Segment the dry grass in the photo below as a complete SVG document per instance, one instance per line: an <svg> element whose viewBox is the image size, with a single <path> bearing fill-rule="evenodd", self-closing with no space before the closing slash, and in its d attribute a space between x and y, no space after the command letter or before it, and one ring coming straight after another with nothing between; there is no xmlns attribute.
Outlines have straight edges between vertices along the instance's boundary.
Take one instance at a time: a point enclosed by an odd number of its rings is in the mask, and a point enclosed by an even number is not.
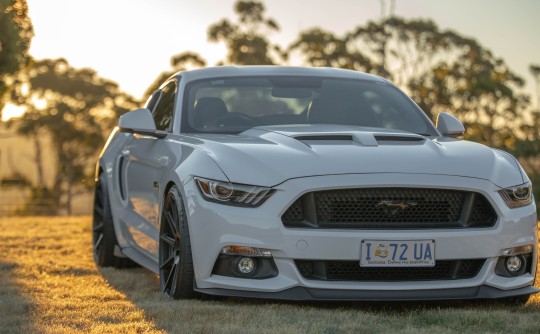
<svg viewBox="0 0 540 334"><path fill-rule="evenodd" d="M249 333L311 333L360 332L385 333L389 332L412 333L422 332L439 333L467 332L498 333L540 333L540 298L536 295L526 307L508 306L493 302L408 303L287 303L232 299L220 301L172 301L161 297L156 276L143 269L117 270L109 269L97 271L91 257L90 218L10 218L0 220L0 332L43 332L47 333L104 332Z"/></svg>
<svg viewBox="0 0 540 334"><path fill-rule="evenodd" d="M0 220L0 273L2 280L0 306L0 331L15 332L39 332L54 333L91 332L159 332L153 322L145 317L145 312L137 306L121 291L111 287L107 280L108 274L102 275L97 271L92 259L90 235L90 218L68 218L48 217L46 218L12 218Z"/></svg>

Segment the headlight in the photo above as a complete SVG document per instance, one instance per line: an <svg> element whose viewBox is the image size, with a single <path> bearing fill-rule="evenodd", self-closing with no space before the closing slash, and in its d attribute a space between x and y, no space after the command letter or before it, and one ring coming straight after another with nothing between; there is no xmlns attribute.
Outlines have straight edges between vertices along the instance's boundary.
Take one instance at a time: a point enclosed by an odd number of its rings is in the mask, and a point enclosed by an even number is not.
<svg viewBox="0 0 540 334"><path fill-rule="evenodd" d="M509 208L515 208L525 206L531 204L533 200L532 189L532 185L529 181L528 183L512 187L499 190L499 192Z"/></svg>
<svg viewBox="0 0 540 334"><path fill-rule="evenodd" d="M234 206L253 207L257 207L261 205L274 193L274 189L251 185L238 184L195 177L195 181L201 193L206 200Z"/></svg>

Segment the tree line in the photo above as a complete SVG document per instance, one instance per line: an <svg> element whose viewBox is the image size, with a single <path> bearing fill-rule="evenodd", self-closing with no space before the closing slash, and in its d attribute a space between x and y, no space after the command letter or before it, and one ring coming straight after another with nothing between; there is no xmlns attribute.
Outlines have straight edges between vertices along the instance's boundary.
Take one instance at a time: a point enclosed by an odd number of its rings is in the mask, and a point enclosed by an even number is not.
<svg viewBox="0 0 540 334"><path fill-rule="evenodd" d="M535 81L537 93L536 102L523 91L525 80L511 70L505 62L476 40L453 31L441 29L430 19L407 19L392 14L357 26L341 35L316 26L300 32L287 48L275 43L269 37L281 28L276 20L267 16L263 2L239 0L234 5L235 19L225 18L210 25L207 32L208 42L225 44L227 51L225 58L216 65L258 65L289 64L293 59L309 66L326 66L367 72L385 77L406 91L433 121L440 111L449 111L462 120L466 127L465 138L509 151L518 157L536 184L536 199L540 196L540 65L530 65L530 72ZM72 199L79 191L92 188L93 166L99 150L120 115L139 106L165 79L177 71L207 66L207 60L192 50L187 50L171 57L171 68L159 75L140 100L122 91L115 81L100 77L93 69L72 67L65 59L32 59L28 54L33 28L27 14L28 8L25 0L0 0L1 8L6 8L0 16L0 107L7 102L25 107L27 113L9 123L18 133L33 140L38 184L33 186L30 204L48 200L51 215L63 210L69 213ZM49 136L55 153L56 175L51 183L44 180L40 153L44 133Z"/></svg>

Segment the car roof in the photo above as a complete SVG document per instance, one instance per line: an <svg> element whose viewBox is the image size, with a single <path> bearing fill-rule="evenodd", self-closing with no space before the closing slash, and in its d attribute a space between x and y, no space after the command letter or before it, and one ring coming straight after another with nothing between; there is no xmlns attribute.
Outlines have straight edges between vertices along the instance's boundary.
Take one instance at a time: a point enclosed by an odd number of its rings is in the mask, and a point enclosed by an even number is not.
<svg viewBox="0 0 540 334"><path fill-rule="evenodd" d="M320 77L339 78L358 79L382 82L389 82L378 76L357 71L325 67L308 67L286 66L219 66L217 67L210 67L188 71L178 72L171 77L177 77L181 76L183 80L190 81L213 78L224 77L262 76L309 76Z"/></svg>

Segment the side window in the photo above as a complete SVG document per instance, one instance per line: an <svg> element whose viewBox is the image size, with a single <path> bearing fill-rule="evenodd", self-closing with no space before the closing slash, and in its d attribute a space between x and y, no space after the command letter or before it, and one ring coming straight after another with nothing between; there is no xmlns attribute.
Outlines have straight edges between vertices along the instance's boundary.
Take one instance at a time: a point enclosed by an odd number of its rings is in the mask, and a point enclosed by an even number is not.
<svg viewBox="0 0 540 334"><path fill-rule="evenodd" d="M174 102L176 94L176 82L173 81L166 85L162 90L161 97L158 102L153 112L153 115L157 130L166 131L171 131L173 115L174 113Z"/></svg>
<svg viewBox="0 0 540 334"><path fill-rule="evenodd" d="M152 94L148 99L143 107L151 111L153 111L154 108L161 95L161 91L159 90L157 90L152 93Z"/></svg>

